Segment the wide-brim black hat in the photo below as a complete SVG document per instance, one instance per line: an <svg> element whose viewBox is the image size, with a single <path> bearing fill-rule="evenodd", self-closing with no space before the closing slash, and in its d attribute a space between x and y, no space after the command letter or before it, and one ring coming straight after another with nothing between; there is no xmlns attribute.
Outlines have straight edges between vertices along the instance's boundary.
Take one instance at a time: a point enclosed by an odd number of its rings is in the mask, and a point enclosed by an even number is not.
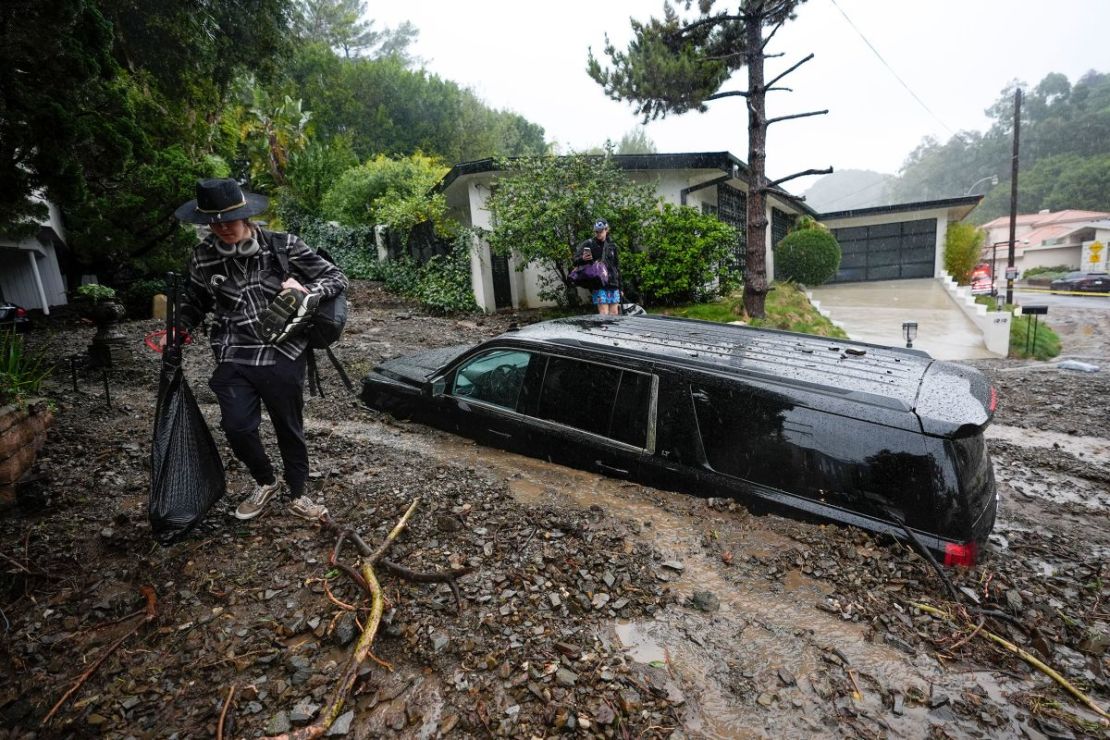
<svg viewBox="0 0 1110 740"><path fill-rule="evenodd" d="M180 206L175 212L175 217L181 221L198 224L207 224L240 220L266 211L268 207L268 197L243 191L235 180L230 178L199 180L196 186L196 198Z"/></svg>

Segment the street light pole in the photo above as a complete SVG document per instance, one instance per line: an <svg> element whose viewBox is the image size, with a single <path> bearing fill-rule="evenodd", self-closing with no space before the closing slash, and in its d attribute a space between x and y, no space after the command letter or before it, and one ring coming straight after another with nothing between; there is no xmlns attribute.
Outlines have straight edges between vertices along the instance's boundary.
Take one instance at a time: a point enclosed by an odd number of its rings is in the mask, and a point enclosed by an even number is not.
<svg viewBox="0 0 1110 740"><path fill-rule="evenodd" d="M971 195L972 191L981 183L987 180L991 181L992 186L998 184L999 180L997 175L991 175L982 178L976 181L970 186L965 194L965 196Z"/></svg>

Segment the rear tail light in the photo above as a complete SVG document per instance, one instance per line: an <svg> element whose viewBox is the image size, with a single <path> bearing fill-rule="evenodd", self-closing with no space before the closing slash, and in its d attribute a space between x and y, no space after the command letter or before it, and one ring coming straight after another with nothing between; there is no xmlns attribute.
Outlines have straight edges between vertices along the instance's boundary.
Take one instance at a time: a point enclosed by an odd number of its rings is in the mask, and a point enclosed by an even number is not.
<svg viewBox="0 0 1110 740"><path fill-rule="evenodd" d="M950 543L945 544L945 550L944 565L949 567L956 566L969 567L975 565L977 558L977 552L978 548L975 541L970 541L962 544Z"/></svg>
<svg viewBox="0 0 1110 740"><path fill-rule="evenodd" d="M16 309L16 316L20 318L26 317L27 313L27 312L24 308L20 307Z"/></svg>
<svg viewBox="0 0 1110 740"><path fill-rule="evenodd" d="M998 393L996 387L990 386L990 394L988 407L988 411L991 413L995 412L998 404Z"/></svg>

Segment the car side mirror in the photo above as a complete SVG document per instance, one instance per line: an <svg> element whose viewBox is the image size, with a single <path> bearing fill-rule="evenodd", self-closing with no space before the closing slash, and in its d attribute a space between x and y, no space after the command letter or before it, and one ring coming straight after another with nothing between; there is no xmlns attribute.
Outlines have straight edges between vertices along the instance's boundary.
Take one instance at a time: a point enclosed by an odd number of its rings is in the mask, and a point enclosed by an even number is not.
<svg viewBox="0 0 1110 740"><path fill-rule="evenodd" d="M446 389L446 381L443 379L438 379L432 382L430 390L431 396L434 398L442 397L445 393Z"/></svg>

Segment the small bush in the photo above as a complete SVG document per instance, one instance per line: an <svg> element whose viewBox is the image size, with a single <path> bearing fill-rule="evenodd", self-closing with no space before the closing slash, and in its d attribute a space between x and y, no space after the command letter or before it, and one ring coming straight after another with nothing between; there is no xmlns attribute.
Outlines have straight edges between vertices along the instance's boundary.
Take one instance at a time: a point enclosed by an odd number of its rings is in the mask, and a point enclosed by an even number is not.
<svg viewBox="0 0 1110 740"><path fill-rule="evenodd" d="M1079 268L1067 265L1058 265L1056 266L1036 266L1023 271L1022 277L1027 278L1039 276L1051 277L1056 278Z"/></svg>
<svg viewBox="0 0 1110 740"><path fill-rule="evenodd" d="M152 317L152 306L154 296L165 292L166 288L165 280L150 278L134 281L125 289L122 296L122 300L128 316L137 319L145 319Z"/></svg>
<svg viewBox="0 0 1110 740"><path fill-rule="evenodd" d="M621 255L624 282L635 286L644 305L670 305L707 300L728 290L734 283L726 267L727 259L736 243L737 236L733 228L712 216L703 215L693 208L666 204L661 211L653 215L645 226L642 237L646 248L641 252L628 251Z"/></svg>
<svg viewBox="0 0 1110 740"><path fill-rule="evenodd" d="M364 279L381 279L373 229L367 226L345 226L325 221L307 213L293 200L282 200L278 206L278 212L285 230L300 237L313 249L325 249L349 278Z"/></svg>
<svg viewBox="0 0 1110 740"><path fill-rule="evenodd" d="M472 312L478 309L473 292L470 259L472 236L470 232L464 232L456 240L450 253L433 257L422 267L417 290L417 299L430 310L441 313Z"/></svg>
<svg viewBox="0 0 1110 740"><path fill-rule="evenodd" d="M23 337L13 330L0 332L0 405L20 400L37 393L43 380L49 375L51 368L45 366L41 356L29 353L25 350Z"/></svg>
<svg viewBox="0 0 1110 740"><path fill-rule="evenodd" d="M776 279L787 280L810 286L822 285L836 275L841 259L841 250L835 238L825 229L807 228L792 232L782 239L774 249L774 260Z"/></svg>
<svg viewBox="0 0 1110 740"><path fill-rule="evenodd" d="M78 287L77 292L78 296L89 299L93 301L109 300L115 298L117 294L115 289L105 285L94 283L88 283Z"/></svg>
<svg viewBox="0 0 1110 740"><path fill-rule="evenodd" d="M956 280L957 284L964 285L969 283L972 270L981 260L981 252L985 236L983 231L977 227L966 223L953 223L948 226L945 242L943 262L945 270Z"/></svg>

